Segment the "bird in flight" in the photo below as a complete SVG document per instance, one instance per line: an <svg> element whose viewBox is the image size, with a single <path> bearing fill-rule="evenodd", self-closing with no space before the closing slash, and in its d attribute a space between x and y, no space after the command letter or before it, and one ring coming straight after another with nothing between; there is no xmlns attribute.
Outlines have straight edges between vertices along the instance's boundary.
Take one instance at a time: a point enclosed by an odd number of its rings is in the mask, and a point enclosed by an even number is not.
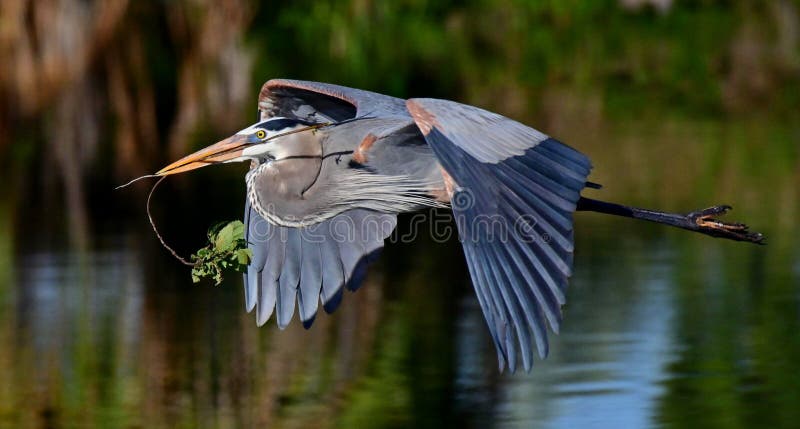
<svg viewBox="0 0 800 429"><path fill-rule="evenodd" d="M415 98L406 100L358 89L317 82L277 79L264 83L258 99L258 122L219 142L180 159L156 173L162 177L214 164L245 161L252 165L246 176L245 237L253 255L243 280L246 311L255 311L257 324L261 326L274 314L281 330L289 324L296 309L305 328L311 327L320 305L330 313L341 303L344 289L357 290L368 266L396 226L398 214L430 207L451 207L474 288L496 350L501 371L507 366L512 373L520 360L526 372L533 364L534 346L542 359L548 354L547 326L558 333L567 284L573 268L573 212L583 210L635 218L669 225L717 237L763 244L763 235L748 231L747 225L718 221L717 217L731 208L724 205L682 214L648 210L581 197L583 188L600 186L587 180L592 164L584 154L533 128L477 107L441 99Z"/></svg>

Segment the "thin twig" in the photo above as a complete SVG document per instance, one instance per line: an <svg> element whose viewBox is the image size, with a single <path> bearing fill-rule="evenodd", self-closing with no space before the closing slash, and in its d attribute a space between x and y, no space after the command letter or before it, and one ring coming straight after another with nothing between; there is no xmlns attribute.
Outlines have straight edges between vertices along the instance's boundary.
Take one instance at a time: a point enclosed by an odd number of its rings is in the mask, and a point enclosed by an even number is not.
<svg viewBox="0 0 800 429"><path fill-rule="evenodd" d="M115 190L117 190L128 186L138 181L146 178L159 177L159 176L154 174L150 174L148 175L144 175L136 178L132 180L125 184L116 187Z"/></svg>
<svg viewBox="0 0 800 429"><path fill-rule="evenodd" d="M167 176L162 176L152 187L148 196L146 206L146 210L148 218L154 232L158 238L163 247L169 251L175 258L185 265L194 267L196 263L188 261L182 257L174 250L167 244L159 233L157 229L152 216L150 212L150 206L151 198L156 188Z"/></svg>
<svg viewBox="0 0 800 429"><path fill-rule="evenodd" d="M149 221L153 230L163 247L167 250L177 259L186 266L196 266L196 262L191 262L178 255L176 251L170 247L159 233L157 229L150 211L150 204L153 193L157 187L167 176L163 175L159 180L155 182L148 195L146 206L146 210ZM315 124L302 128L296 130L292 130L272 137L266 140L271 140L275 138L310 130L313 131L328 126L337 125L348 122L350 121L348 120L337 123L321 123ZM152 177L158 177L158 175L144 175L116 188L119 189L127 186L141 179ZM351 119L353 120L362 119L361 117ZM208 162L211 164L218 163L216 162Z"/></svg>

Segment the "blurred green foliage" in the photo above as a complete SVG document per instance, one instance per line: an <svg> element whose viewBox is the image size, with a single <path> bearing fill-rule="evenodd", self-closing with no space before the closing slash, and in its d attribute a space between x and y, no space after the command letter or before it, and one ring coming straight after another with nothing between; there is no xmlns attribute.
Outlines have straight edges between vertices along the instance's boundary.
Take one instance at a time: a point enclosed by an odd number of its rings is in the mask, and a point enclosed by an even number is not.
<svg viewBox="0 0 800 429"><path fill-rule="evenodd" d="M614 0L582 1L410 1L388 2L352 1L304 1L260 7L247 36L255 48L255 82L274 76L286 76L343 83L388 92L399 96L428 95L453 98L504 108L503 95L521 97L522 109L510 112L520 115L541 108L536 97L552 86L599 94L609 115L628 118L650 111L660 113L665 109L694 116L716 116L736 110L768 109L771 114L796 116L800 93L800 80L796 75L800 61L797 50L778 51L782 28L777 15L783 12L777 3L741 1L679 1L663 14L654 8L626 9ZM757 94L750 94L749 83L736 81L736 67L752 66L768 80ZM489 95L498 88L512 92ZM740 40L751 48L739 48Z"/></svg>
<svg viewBox="0 0 800 429"><path fill-rule="evenodd" d="M274 2L235 1L218 12L236 16L221 22L212 21L216 13L201 2L132 2L104 53L87 66L90 89L100 101L90 117L96 122L98 142L68 150L81 153L78 169L86 186L98 187L155 169L176 156L202 146L251 122L258 87L269 78L280 77L325 81L369 89L402 97L421 96L449 98L486 107L534 126L590 154L597 165L612 164L617 153L630 150L612 139L594 138L610 124L684 125L680 121L718 121L725 127L741 122L766 124L783 136L758 145L763 164L788 164L796 171L800 113L800 15L797 1L704 0L700 1L660 1L671 5L663 11L653 6L626 6L635 0L560 1L552 0L528 1L498 0L442 1L408 0L389 2L367 0ZM74 133L53 122L58 103L50 102L29 114L0 112L0 129L5 119L12 145L4 147L0 136L0 159L5 174L26 192L28 177L42 175L41 154L55 151L55 146L67 144L59 138ZM719 150L702 142L698 170L712 170L720 168ZM681 151L680 141L649 146L658 153L661 145ZM55 179L44 180L45 185L67 175L69 168L59 166ZM46 163L77 163L69 158L51 157ZM93 122L71 121L62 126L84 127ZM60 98L65 90L42 93ZM60 107L81 110L92 104ZM730 146L759 144L747 141Z"/></svg>
<svg viewBox="0 0 800 429"><path fill-rule="evenodd" d="M259 85L273 76L326 81L397 95L442 97L480 105L528 123L589 154L595 165L592 180L602 183L602 199L685 211L717 203L734 204L733 217L768 235L768 247L747 247L619 220L576 215L576 263L562 335L553 339L555 355L537 365L532 375L497 376L495 357L477 309L465 310L457 300L472 293L457 243L445 253L439 245L389 246L364 287L330 317L319 317L312 330L255 328L251 315L243 315L238 288L195 288L183 293L185 266L174 267L155 242L140 244L148 229L131 232L135 257L112 259L124 244L116 243L88 265L57 261L14 270L19 246L41 243L56 254L60 245L31 239L49 224L63 221L62 210L42 210L39 202L62 198L59 189L39 196L39 190L61 179L62 168L50 168L68 129L93 123L53 120L61 92L33 114L0 108L0 176L7 180L0 201L0 426L56 426L61 422L100 427L268 427L439 427L475 413L492 424L529 426L530 420L496 421L535 408L537 422L561 416L558 406L654 389L652 423L672 427L796 427L799 401L798 230L800 215L800 63L798 0L675 0L669 9L625 7L616 0L321 1L241 2L244 19L204 26L207 15L227 13L198 1L132 1L117 32L86 69L96 102L97 146L77 147L89 200L95 221L114 214L102 189L112 189L121 175L151 171L178 153L207 144L252 122ZM202 216L219 219L237 215L244 190L240 168L221 168L176 181L167 222L170 233L194 236L209 223ZM660 317L667 318L669 356L648 354L631 359L664 359L663 380L627 384L626 346L647 342L638 328ZM232 227L225 240L204 250L213 262L204 271L215 277L225 265L241 265L241 235ZM231 87L212 87L230 73L231 62L248 78L246 98L226 103ZM244 54L212 49L230 31L243 42ZM666 305L641 315L642 306L655 295L665 294ZM454 337L461 335L479 351L463 357ZM133 133L153 125L140 119L155 111L155 135ZM43 291L57 298L49 308L29 291ZM117 193L114 200L139 206L143 200ZM185 140L171 138L185 117ZM64 110L95 106L85 97ZM608 391L579 390L600 380ZM463 313L475 316L475 325L464 325ZM125 96L129 110L114 107ZM102 302L92 290L109 294ZM116 134L128 125L133 134Z"/></svg>

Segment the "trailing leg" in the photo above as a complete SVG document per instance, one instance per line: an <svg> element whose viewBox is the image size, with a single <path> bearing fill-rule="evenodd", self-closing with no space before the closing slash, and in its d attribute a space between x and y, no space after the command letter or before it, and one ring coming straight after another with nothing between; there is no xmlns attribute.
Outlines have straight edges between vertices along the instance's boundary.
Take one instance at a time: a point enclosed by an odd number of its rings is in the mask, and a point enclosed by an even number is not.
<svg viewBox="0 0 800 429"><path fill-rule="evenodd" d="M730 211L732 206L724 205L715 206L685 214L671 213L633 207L581 197L577 204L576 211L590 211L644 220L669 225L715 237L761 244L765 244L765 238L761 233L750 232L747 225L740 223L727 223L716 218Z"/></svg>

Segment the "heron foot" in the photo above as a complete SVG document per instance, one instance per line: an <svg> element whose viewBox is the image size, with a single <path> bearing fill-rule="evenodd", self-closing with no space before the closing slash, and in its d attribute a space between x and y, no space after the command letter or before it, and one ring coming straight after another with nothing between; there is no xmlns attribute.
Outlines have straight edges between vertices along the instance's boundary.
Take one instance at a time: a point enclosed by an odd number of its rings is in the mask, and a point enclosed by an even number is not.
<svg viewBox="0 0 800 429"><path fill-rule="evenodd" d="M736 222L732 223L724 222L715 217L725 214L733 208L728 205L719 205L696 211L687 214L687 218L692 224L692 229L711 236L730 239L737 241L744 241L759 244L765 244L765 237L761 233L749 231L749 227L745 224Z"/></svg>

